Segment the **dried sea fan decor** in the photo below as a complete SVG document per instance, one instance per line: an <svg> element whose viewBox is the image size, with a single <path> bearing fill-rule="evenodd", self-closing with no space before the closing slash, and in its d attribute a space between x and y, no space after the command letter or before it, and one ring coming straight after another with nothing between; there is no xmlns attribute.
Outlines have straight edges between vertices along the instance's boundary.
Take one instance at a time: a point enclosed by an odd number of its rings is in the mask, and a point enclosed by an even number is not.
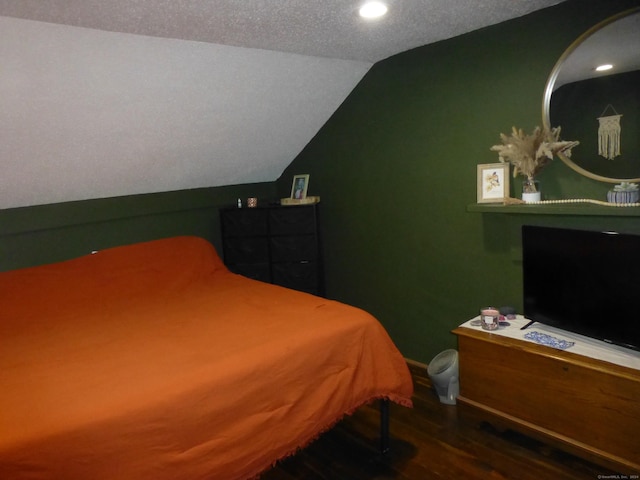
<svg viewBox="0 0 640 480"><path fill-rule="evenodd" d="M580 143L576 141L560 141L560 127L548 129L535 128L532 134L526 135L523 130L512 127L511 135L500 134L503 145L493 145L490 150L498 152L500 162L508 162L514 166L513 176L522 175L533 185L535 175L559 153L562 152L570 158L572 148Z"/></svg>

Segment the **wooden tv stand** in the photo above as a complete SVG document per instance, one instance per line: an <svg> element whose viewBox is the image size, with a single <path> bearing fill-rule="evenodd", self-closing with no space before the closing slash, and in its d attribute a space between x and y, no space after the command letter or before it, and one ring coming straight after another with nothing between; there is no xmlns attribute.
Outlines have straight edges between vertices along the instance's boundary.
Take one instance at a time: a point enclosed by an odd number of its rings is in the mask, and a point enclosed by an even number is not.
<svg viewBox="0 0 640 480"><path fill-rule="evenodd" d="M458 404L478 409L487 415L487 420L501 426L521 431L621 474L636 475L640 473L640 371L589 357L514 338L503 336L479 329L460 326L452 332L458 336L460 392Z"/></svg>

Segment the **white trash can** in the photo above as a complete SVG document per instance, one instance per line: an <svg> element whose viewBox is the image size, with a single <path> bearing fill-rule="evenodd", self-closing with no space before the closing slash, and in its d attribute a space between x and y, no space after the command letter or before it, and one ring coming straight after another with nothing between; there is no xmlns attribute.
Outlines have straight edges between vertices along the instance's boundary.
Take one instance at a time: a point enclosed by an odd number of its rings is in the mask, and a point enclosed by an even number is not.
<svg viewBox="0 0 640 480"><path fill-rule="evenodd" d="M428 365L427 371L433 385L441 403L451 405L456 405L456 398L459 394L458 365L458 352L453 349L449 349L437 354Z"/></svg>

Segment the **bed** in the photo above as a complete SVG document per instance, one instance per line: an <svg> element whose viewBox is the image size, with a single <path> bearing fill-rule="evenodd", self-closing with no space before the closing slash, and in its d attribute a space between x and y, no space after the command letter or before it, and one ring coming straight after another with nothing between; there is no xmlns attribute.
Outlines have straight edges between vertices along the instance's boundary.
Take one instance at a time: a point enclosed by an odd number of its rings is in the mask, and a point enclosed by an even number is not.
<svg viewBox="0 0 640 480"><path fill-rule="evenodd" d="M229 272L210 243L200 238L184 236L115 247L63 262L0 273L0 479L126 480L239 479L255 477L279 460L295 453L360 406L379 398L410 407L413 387L407 364L380 323L366 312L341 303L246 278Z"/></svg>

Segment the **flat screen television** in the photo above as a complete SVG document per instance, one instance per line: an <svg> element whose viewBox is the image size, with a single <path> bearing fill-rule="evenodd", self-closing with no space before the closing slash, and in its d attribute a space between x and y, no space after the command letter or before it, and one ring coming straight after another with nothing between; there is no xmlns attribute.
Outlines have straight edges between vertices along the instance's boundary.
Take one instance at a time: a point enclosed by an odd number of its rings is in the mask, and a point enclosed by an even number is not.
<svg viewBox="0 0 640 480"><path fill-rule="evenodd" d="M523 297L524 315L530 320L577 333L631 349L640 350L640 236L613 232L589 231L524 225L522 230L523 278Z"/></svg>

